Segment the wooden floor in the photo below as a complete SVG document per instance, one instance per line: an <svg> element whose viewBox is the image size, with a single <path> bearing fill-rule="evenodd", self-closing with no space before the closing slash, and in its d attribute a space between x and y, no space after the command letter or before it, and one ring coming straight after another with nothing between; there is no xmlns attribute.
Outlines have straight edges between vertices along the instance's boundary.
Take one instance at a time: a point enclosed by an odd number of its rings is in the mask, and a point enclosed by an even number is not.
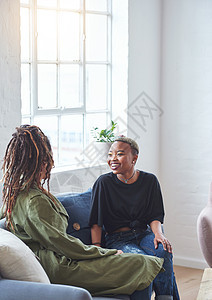
<svg viewBox="0 0 212 300"><path fill-rule="evenodd" d="M181 300L196 300L198 293L200 285L200 284L204 270L189 268L177 266L174 266L174 270L179 291Z"/></svg>
<svg viewBox="0 0 212 300"><path fill-rule="evenodd" d="M176 279L181 300L196 300L198 293L200 285L200 284L204 270L190 268L178 266L174 266L174 270ZM150 299L154 300L154 296Z"/></svg>

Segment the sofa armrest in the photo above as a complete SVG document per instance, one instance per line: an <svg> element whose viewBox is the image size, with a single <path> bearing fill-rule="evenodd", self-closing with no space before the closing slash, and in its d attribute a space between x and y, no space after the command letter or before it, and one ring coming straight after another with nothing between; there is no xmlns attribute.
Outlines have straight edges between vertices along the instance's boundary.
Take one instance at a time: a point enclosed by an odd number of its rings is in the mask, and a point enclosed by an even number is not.
<svg viewBox="0 0 212 300"><path fill-rule="evenodd" d="M6 229L5 224L6 218L4 218L0 220L0 228L5 229Z"/></svg>
<svg viewBox="0 0 212 300"><path fill-rule="evenodd" d="M55 284L49 284L39 283L33 282L19 281L4 279L0 279L0 288L1 300L28 300L28 299L32 300L36 300L40 299L45 300L56 300L60 299L73 300L91 300L92 298L89 292L84 289L71 286Z"/></svg>

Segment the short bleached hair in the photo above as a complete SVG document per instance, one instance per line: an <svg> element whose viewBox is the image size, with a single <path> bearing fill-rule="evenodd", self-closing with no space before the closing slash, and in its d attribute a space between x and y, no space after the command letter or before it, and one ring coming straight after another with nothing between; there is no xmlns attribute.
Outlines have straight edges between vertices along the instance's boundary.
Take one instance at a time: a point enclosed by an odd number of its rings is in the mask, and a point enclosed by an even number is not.
<svg viewBox="0 0 212 300"><path fill-rule="evenodd" d="M118 141L123 142L129 144L132 150L134 150L134 153L132 154L139 154L139 147L137 143L137 142L130 138L125 136L117 136L119 137L115 138L114 142Z"/></svg>

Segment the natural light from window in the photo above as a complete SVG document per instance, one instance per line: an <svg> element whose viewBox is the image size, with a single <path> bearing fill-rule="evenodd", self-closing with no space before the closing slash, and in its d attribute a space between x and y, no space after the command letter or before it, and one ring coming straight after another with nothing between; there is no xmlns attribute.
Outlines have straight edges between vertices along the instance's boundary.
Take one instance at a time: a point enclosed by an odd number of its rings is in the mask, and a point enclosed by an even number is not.
<svg viewBox="0 0 212 300"><path fill-rule="evenodd" d="M81 155L91 141L91 128L96 127L104 128L110 123L111 115L111 1L107 0L50 0L21 0L21 56L22 64L21 68L22 84L21 88L22 98L22 123L28 123L38 125L49 137L53 146L54 156L56 166L72 165L76 163L75 157Z"/></svg>

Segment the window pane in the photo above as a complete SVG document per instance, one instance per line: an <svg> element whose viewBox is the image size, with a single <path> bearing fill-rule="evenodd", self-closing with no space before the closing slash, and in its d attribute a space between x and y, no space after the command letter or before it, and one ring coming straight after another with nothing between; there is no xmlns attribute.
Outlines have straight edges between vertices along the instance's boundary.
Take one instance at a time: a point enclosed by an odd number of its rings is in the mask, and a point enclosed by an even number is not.
<svg viewBox="0 0 212 300"><path fill-rule="evenodd" d="M23 6L20 10L21 18L21 59L24 60L29 60L29 45L30 41L29 32L30 25L29 10L28 8L23 8Z"/></svg>
<svg viewBox="0 0 212 300"><path fill-rule="evenodd" d="M60 40L59 44L60 50L60 60L67 60L71 61L75 60L79 60L79 26L80 22L78 13L65 12L61 12L60 15Z"/></svg>
<svg viewBox="0 0 212 300"><path fill-rule="evenodd" d="M97 131L100 131L107 128L107 121L106 123L107 118L106 113L98 113L94 114L87 114L86 117L86 145L90 144L91 143L95 140L92 133L92 129L98 127L99 130Z"/></svg>
<svg viewBox="0 0 212 300"><path fill-rule="evenodd" d="M46 136L49 138L53 152L54 161L56 166L58 163L58 126L57 117L55 116L36 116L34 119L34 123L33 125L39 126Z"/></svg>
<svg viewBox="0 0 212 300"><path fill-rule="evenodd" d="M20 3L21 4L29 4L29 0L21 0Z"/></svg>
<svg viewBox="0 0 212 300"><path fill-rule="evenodd" d="M66 116L62 116L61 119L61 126L60 135L61 133L60 142L60 150L61 148L60 154L60 158L59 163L63 165L69 165L75 163L76 163L76 157L77 157L82 153L83 145L83 119L82 115L70 115Z"/></svg>
<svg viewBox="0 0 212 300"><path fill-rule="evenodd" d="M46 64L39 64L38 67L38 107L41 108L53 108L57 106L56 97L56 90L57 92L56 85L56 65Z"/></svg>
<svg viewBox="0 0 212 300"><path fill-rule="evenodd" d="M28 64L22 64L21 67L21 91L22 109L22 115L29 114L30 114L30 65Z"/></svg>
<svg viewBox="0 0 212 300"><path fill-rule="evenodd" d="M97 15L91 14L87 14L86 17L86 60L89 61L107 61L107 16Z"/></svg>
<svg viewBox="0 0 212 300"><path fill-rule="evenodd" d="M37 0L37 6L43 6L47 7L56 8L57 6L57 0Z"/></svg>
<svg viewBox="0 0 212 300"><path fill-rule="evenodd" d="M77 65L60 65L60 105L64 107L77 107L81 106L80 100L79 89L79 66Z"/></svg>
<svg viewBox="0 0 212 300"><path fill-rule="evenodd" d="M55 11L50 11L39 9L37 11L37 32L38 30L37 47L38 51L37 52L38 60L56 60L57 55L56 46L56 42L57 24L56 20L57 20Z"/></svg>
<svg viewBox="0 0 212 300"><path fill-rule="evenodd" d="M86 89L87 109L89 110L107 109L107 66L103 65L87 65L86 68Z"/></svg>
<svg viewBox="0 0 212 300"><path fill-rule="evenodd" d="M86 0L86 10L90 10L103 11L107 11L107 0L100 0L102 1L96 0Z"/></svg>
<svg viewBox="0 0 212 300"><path fill-rule="evenodd" d="M22 117L22 122L21 123L22 125L26 124L30 125L31 123L31 122L30 118L26 117L28 118Z"/></svg>
<svg viewBox="0 0 212 300"><path fill-rule="evenodd" d="M68 0L60 0L60 6L61 8L70 9L79 9L80 7L80 0L70 0L72 1Z"/></svg>

